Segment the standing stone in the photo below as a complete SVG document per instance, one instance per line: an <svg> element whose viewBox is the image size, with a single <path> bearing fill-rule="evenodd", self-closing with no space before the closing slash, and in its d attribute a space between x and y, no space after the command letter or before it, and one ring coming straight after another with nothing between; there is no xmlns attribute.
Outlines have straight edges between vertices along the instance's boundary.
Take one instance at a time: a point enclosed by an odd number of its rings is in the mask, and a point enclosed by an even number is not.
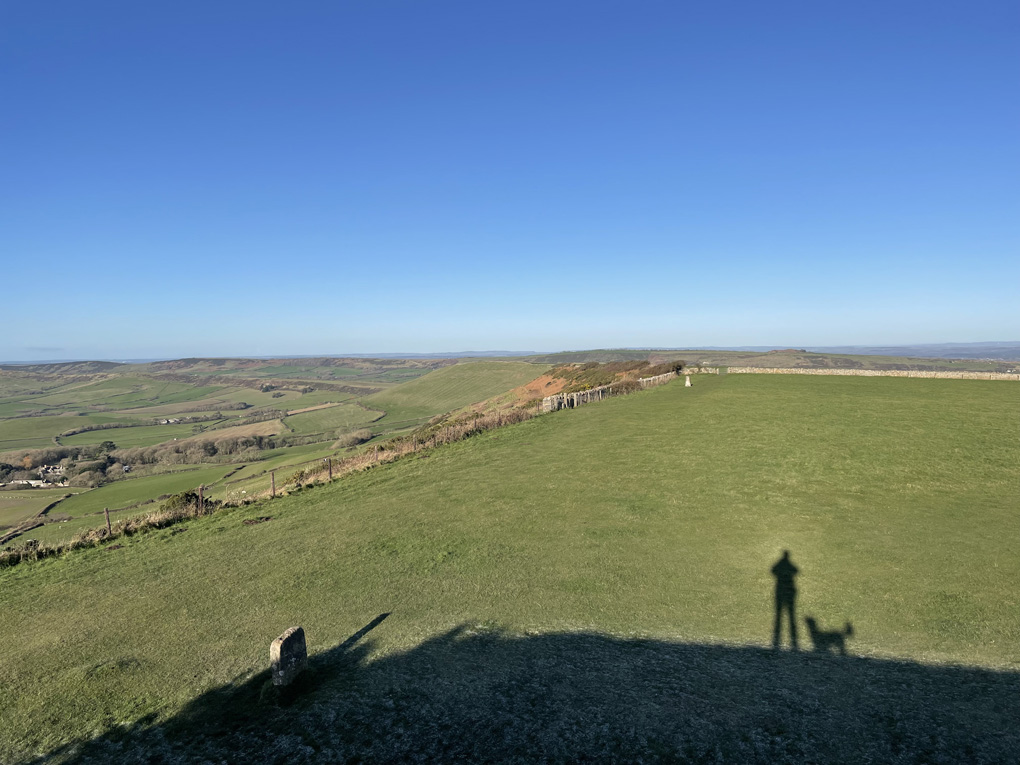
<svg viewBox="0 0 1020 765"><path fill-rule="evenodd" d="M685 383L685 387L692 387L692 383L691 380L690 375L686 375Z"/></svg>
<svg viewBox="0 0 1020 765"><path fill-rule="evenodd" d="M307 656L305 635L302 627L298 626L287 630L271 644L270 651L272 678L273 684L279 686L288 686L307 665Z"/></svg>

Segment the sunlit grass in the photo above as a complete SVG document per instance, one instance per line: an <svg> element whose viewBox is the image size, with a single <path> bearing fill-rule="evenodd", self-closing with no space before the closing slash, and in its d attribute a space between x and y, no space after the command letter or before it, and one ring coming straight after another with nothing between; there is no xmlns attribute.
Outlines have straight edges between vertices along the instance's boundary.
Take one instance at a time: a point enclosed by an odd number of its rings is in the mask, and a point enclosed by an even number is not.
<svg viewBox="0 0 1020 765"><path fill-rule="evenodd" d="M800 568L798 613L815 616L826 629L853 622L852 654L1020 669L1020 558L1013 550L1019 529L1016 486L1020 485L1020 386L1006 382L733 375L697 378L691 390L677 384L542 417L295 495L189 522L180 527L124 540L119 550L97 548L0 572L0 640L8 649L0 670L0 759L42 750L151 713L171 715L203 691L265 668L268 641L293 624L304 625L313 652L334 647L380 612L392 612L370 655L394 656L463 623L498 625L514 634L592 632L687 643L765 646L771 639L772 583L768 568L785 548ZM241 520L271 515L270 521L247 527ZM96 670L129 661L130 672Z"/></svg>

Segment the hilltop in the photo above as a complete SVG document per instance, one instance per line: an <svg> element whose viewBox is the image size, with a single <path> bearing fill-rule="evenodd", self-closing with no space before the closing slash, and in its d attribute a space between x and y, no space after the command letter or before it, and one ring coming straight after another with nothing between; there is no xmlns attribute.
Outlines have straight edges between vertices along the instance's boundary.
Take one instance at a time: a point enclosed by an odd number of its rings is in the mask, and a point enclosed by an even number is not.
<svg viewBox="0 0 1020 765"><path fill-rule="evenodd" d="M690 390L676 383L568 411L544 415L282 497L234 508L110 544L0 571L0 635L10 659L0 666L0 759L218 758L259 752L287 760L477 755L485 748L512 759L539 750L551 757L704 758L713 753L763 763L829 758L851 741L876 759L1012 760L1020 751L1010 720L1020 690L1016 593L1020 563L1012 551L1020 387L1008 382L754 375L700 375ZM851 658L770 652L772 562L787 548L799 569L799 607L830 630L852 621ZM274 699L265 676L268 641L295 623L307 630L314 671L293 696Z"/></svg>

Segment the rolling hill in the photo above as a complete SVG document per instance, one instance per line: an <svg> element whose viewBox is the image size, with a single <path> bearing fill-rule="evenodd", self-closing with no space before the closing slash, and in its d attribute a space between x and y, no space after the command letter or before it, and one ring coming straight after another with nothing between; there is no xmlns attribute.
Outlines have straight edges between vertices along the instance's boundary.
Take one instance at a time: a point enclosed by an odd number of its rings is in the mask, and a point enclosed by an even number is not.
<svg viewBox="0 0 1020 765"><path fill-rule="evenodd" d="M1012 760L1020 751L1014 719L1020 674L1015 488L1020 478L1020 388L1009 382L735 375L699 377L691 390L675 384L533 419L280 499L244 506L102 547L0 571L0 637L8 652L0 670L0 761L210 758L269 755L282 760L477 756L635 759L724 757L763 762L828 758L852 742L875 759ZM774 584L768 570L785 548L800 569L798 607L832 632L851 622L850 657L770 650ZM265 675L267 644L286 628L299 623L308 634L313 669L291 695L275 699Z"/></svg>

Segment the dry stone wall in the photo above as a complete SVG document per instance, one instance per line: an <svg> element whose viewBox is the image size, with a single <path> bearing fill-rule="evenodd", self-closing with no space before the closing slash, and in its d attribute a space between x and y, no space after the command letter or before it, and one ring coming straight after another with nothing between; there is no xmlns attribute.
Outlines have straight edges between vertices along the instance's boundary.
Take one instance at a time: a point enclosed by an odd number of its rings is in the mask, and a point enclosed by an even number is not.
<svg viewBox="0 0 1020 765"><path fill-rule="evenodd" d="M672 371L663 374L645 378L639 378L638 382L642 388L653 387L666 383L677 376L676 372Z"/></svg>
<svg viewBox="0 0 1020 765"><path fill-rule="evenodd" d="M748 367L729 367L728 372L732 374L788 374L877 377L900 377L942 379L1006 380L1020 381L1020 374L1009 373L955 371L899 370L843 369L766 368Z"/></svg>

